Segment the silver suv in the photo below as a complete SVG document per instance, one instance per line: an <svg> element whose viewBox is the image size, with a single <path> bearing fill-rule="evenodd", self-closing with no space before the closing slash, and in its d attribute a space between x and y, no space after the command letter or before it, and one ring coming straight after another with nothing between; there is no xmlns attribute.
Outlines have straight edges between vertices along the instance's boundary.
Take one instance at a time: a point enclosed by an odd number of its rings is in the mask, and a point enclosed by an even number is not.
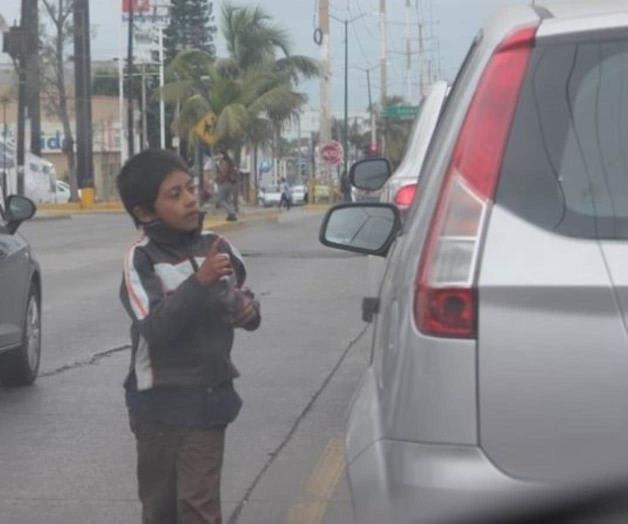
<svg viewBox="0 0 628 524"><path fill-rule="evenodd" d="M628 11L626 0L598 0L516 6L502 11L477 35L448 99L421 173L421 189L402 228L396 208L386 204L341 205L331 211L322 225L321 240L332 247L389 257L379 296L366 301L366 316L374 320L372 360L355 396L347 425L346 456L357 523L448 522L453 514L505 491L522 491L551 482L577 481L603 474L628 472ZM385 160L369 160L352 167L352 181L356 186L374 189L390 174Z"/></svg>

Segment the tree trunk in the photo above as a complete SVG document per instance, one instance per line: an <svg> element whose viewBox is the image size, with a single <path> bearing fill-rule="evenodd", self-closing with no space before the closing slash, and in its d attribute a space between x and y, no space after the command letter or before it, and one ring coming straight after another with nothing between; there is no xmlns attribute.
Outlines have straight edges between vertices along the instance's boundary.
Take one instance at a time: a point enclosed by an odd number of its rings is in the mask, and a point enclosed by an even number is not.
<svg viewBox="0 0 628 524"><path fill-rule="evenodd" d="M252 173L254 180L253 179L254 187L254 196L252 200L257 204L257 197L259 189L258 184L258 146L257 142L252 144L253 150L253 166Z"/></svg>

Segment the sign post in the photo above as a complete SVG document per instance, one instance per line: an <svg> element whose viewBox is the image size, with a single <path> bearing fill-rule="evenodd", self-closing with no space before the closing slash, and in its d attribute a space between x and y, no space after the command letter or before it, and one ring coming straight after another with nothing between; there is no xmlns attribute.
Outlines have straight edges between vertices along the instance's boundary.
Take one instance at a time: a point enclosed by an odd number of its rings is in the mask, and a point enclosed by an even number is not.
<svg viewBox="0 0 628 524"><path fill-rule="evenodd" d="M328 165L332 166L336 166L342 163L344 150L342 145L338 141L333 141L321 147L320 152L321 157Z"/></svg>

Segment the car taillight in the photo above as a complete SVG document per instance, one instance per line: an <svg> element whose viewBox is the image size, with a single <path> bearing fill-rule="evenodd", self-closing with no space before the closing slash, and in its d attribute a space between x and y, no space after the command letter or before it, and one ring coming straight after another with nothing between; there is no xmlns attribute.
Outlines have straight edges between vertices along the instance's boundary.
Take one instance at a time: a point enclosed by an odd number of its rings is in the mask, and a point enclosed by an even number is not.
<svg viewBox="0 0 628 524"><path fill-rule="evenodd" d="M528 27L517 31L505 39L493 54L482 76L467 113L453 153L451 163L444 179L422 254L417 275L414 306L414 317L418 329L425 334L441 337L472 338L477 337L477 304L476 271L485 219L495 192L504 153L521 88L535 38L537 27Z"/></svg>
<svg viewBox="0 0 628 524"><path fill-rule="evenodd" d="M406 185L402 186L396 193L393 201L396 206L404 209L409 207L412 203L416 193L417 187L417 183L413 183Z"/></svg>

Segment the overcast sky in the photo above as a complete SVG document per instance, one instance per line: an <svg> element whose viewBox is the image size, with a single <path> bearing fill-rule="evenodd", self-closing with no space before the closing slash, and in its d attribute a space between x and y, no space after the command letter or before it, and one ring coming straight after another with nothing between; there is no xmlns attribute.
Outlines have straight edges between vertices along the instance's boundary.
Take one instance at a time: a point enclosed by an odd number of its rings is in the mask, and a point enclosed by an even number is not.
<svg viewBox="0 0 628 524"><path fill-rule="evenodd" d="M432 47L439 41L442 77L452 79L473 37L481 26L500 6L523 2L522 0L410 0L413 7L409 26L405 0L388 0L389 93L405 96L408 90L405 71L405 42L406 30L411 32L413 51L418 52L417 6L422 18L433 20L432 31L436 40L425 41L425 46ZM364 110L368 103L366 75L361 69L377 66L379 61L378 0L330 0L331 12L340 19L353 18L365 12L365 17L352 23L349 32L349 84L350 88L349 107L351 111ZM259 1L237 0L236 5L262 5L275 19L278 24L290 32L293 42L293 53L320 58L320 49L313 41L312 35L316 26L317 0L263 0ZM94 59L111 59L119 54L122 40L121 0L92 0L90 4L91 24L94 29L92 53ZM341 112L343 105L344 30L342 24L332 20L331 35L332 61L332 102L334 111ZM20 0L0 0L0 12L9 24L18 19ZM310 82L300 87L308 94L312 108L318 105L319 82ZM418 69L413 59L411 94L415 100L418 95ZM374 69L371 74L373 95L376 100L379 96L379 69ZM220 34L217 43L219 56L225 52ZM219 12L222 1L214 0L214 11ZM6 62L6 54L0 60ZM431 3L431 18L428 10ZM436 67L436 52L434 58Z"/></svg>

